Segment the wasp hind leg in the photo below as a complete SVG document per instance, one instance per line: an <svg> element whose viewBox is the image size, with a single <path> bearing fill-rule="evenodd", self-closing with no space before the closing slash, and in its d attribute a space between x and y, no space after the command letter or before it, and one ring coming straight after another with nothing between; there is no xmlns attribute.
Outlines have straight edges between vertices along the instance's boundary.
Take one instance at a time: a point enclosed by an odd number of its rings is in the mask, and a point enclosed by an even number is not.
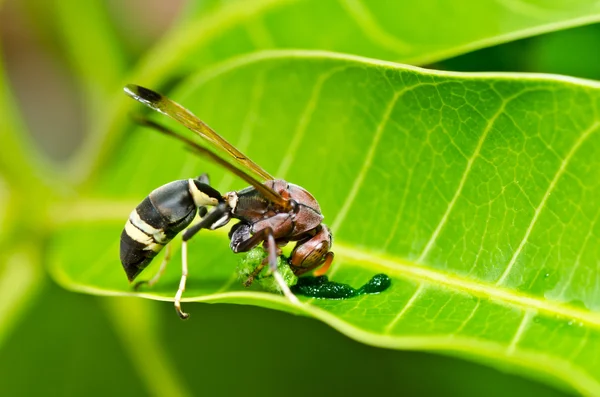
<svg viewBox="0 0 600 397"><path fill-rule="evenodd" d="M248 277L243 283L245 287L250 287L252 284L254 280L260 273L268 263L268 257L261 261L261 262L252 272Z"/></svg>
<svg viewBox="0 0 600 397"><path fill-rule="evenodd" d="M277 268L277 247L272 228L268 227L257 232L245 240L240 239L241 234L245 234L246 230L241 227L236 230L232 237L231 249L236 253L248 251L262 242L266 242L266 246L268 255L254 271L244 283L248 287L268 262L270 270L284 295L294 304L300 304L299 300L291 291Z"/></svg>
<svg viewBox="0 0 600 397"><path fill-rule="evenodd" d="M138 291L141 286L144 285L151 287L156 284L162 275L163 275L171 256L171 244L167 244L165 248L165 253L163 259L157 272L150 280L145 280L137 282L134 286L134 290Z"/></svg>
<svg viewBox="0 0 600 397"><path fill-rule="evenodd" d="M201 220L201 221L185 230L182 237L182 273L178 289L174 299L174 306L177 313L181 319L188 319L189 314L181 310L181 301L182 295L185 290L188 273L187 241L193 237L196 233L202 229L211 229L222 226L226 223L223 218L228 216L227 206L224 204L220 204L204 217Z"/></svg>

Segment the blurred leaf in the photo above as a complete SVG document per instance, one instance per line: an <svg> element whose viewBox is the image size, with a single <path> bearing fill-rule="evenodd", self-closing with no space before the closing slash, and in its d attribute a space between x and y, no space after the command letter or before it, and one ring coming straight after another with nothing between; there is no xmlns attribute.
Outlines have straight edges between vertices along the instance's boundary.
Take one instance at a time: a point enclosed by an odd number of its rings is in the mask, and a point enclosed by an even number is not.
<svg viewBox="0 0 600 397"><path fill-rule="evenodd" d="M224 6L228 3L245 1L243 0L193 0L189 1L184 1L184 8L181 13L180 17L182 21L190 20L215 11Z"/></svg>
<svg viewBox="0 0 600 397"><path fill-rule="evenodd" d="M4 230L7 229L8 223L8 218L10 214L8 212L8 204L10 200L10 193L6 182L0 175L0 230ZM2 243L4 235L0 234L0 244Z"/></svg>
<svg viewBox="0 0 600 397"><path fill-rule="evenodd" d="M85 104L83 108L86 113L83 119L87 131L95 132L95 126L100 123L114 92L119 89L125 72L128 55L123 47L123 43L119 41L113 21L109 17L106 0L93 0L82 2L55 0L52 12L56 17L56 27L60 34L61 44L66 54L71 69L78 79L78 90L77 95L85 99Z"/></svg>
<svg viewBox="0 0 600 397"><path fill-rule="evenodd" d="M126 55L119 42L106 8L106 2L101 0L88 0L84 2L72 2L59 0L54 2L54 9L57 19L56 27L60 29L66 50L73 68L92 105L90 110L100 111L106 109L106 101L112 94L121 81L125 69Z"/></svg>
<svg viewBox="0 0 600 397"><path fill-rule="evenodd" d="M354 342L322 324L307 318L294 317L285 313L248 306L230 305L196 305L194 317L203 321L182 322L174 318L171 306L157 302L126 298L100 298L70 293L47 282L31 310L0 349L0 370L3 375L0 390L1 396L163 396L164 385L149 384L163 380L165 373L136 374L136 364L147 366L146 357L156 355L155 350L166 353L163 364L176 371L183 384L197 395L224 396L275 396L304 397L308 395L348 395L365 394L386 395L391 390L402 390L405 396L432 395L470 397L526 397L533 396L556 397L564 395L543 385L458 359L416 352L407 352L379 349ZM128 312L132 321L123 321L126 327L113 329L115 311ZM316 376L300 380L297 368L311 369ZM143 343L148 332L156 334L155 344L148 346ZM138 350L150 349L137 358L126 354ZM137 342L130 342L124 334L137 335ZM281 347L286 351L286 358L276 355ZM326 371L326 376L318 376L320 367ZM466 376L469 382L457 382ZM144 375L153 375L151 380Z"/></svg>
<svg viewBox="0 0 600 397"><path fill-rule="evenodd" d="M30 244L25 243L8 248L4 246L2 258L0 260L0 347L4 342L6 337L17 323L19 318L30 308L30 304L37 296L40 291L43 278L38 249Z"/></svg>
<svg viewBox="0 0 600 397"><path fill-rule="evenodd" d="M0 224L0 280L0 346L29 306L31 300L35 298L42 281L42 270L40 262L40 247L27 241L20 241L21 235L19 222L26 222L28 216L22 216L22 197L17 192L18 188L28 187L29 193L33 195L41 191L37 171L31 161L33 150L22 134L23 128L5 77L3 60L0 56ZM36 210L27 208L26 212L35 218Z"/></svg>
<svg viewBox="0 0 600 397"><path fill-rule="evenodd" d="M438 69L469 72L480 71L508 71L553 73L592 79L600 80L600 70L597 66L600 62L600 54L597 50L600 46L600 24L593 24L549 33L479 50L433 64L428 66Z"/></svg>
<svg viewBox="0 0 600 397"><path fill-rule="evenodd" d="M600 148L600 85L587 81L540 75L465 74L434 72L369 60L316 52L276 52L256 55L226 64L185 83L174 96L274 175L305 187L316 196L334 233L336 260L329 275L336 281L360 286L376 273L385 272L394 280L391 289L381 294L342 301L309 300L299 309L279 296L242 288L233 271L239 258L230 252L225 232L199 234L190 247L191 272L185 297L189 301L223 302L252 304L315 317L361 342L390 348L442 350L558 383L563 382L588 395L600 394L600 374L597 352L600 347L600 300L596 268L598 260L598 155ZM169 181L209 172L217 189L224 191L245 186L216 167L198 159L167 138L153 132L128 134L106 165L95 195L105 197L105 202L65 203L52 246L52 273L57 281L73 290L110 295L136 295L152 299L171 300L179 282L178 256L156 288L137 294L131 291L118 261L118 238L130 210L152 189ZM156 270L157 262L145 274L147 278ZM81 252L95 261L82 261Z"/></svg>
<svg viewBox="0 0 600 397"><path fill-rule="evenodd" d="M192 396L190 392L185 389L185 383L176 370L174 364L166 353L160 340L159 325L155 320L156 316L151 307L145 302L139 300L121 299L114 298L109 300L104 300L104 305L115 330L122 341L122 345L125 349L146 385L153 395L174 397L183 396Z"/></svg>
<svg viewBox="0 0 600 397"><path fill-rule="evenodd" d="M7 181L14 185L23 184L26 180L33 181L35 172L32 162L34 157L32 147L22 132L24 128L20 119L19 114L6 79L3 60L0 56L0 143L0 173ZM2 49L0 46L0 54Z"/></svg>
<svg viewBox="0 0 600 397"><path fill-rule="evenodd" d="M546 70L550 72L589 78L600 79L600 68L597 67L600 63L600 54L597 50L600 46L600 24L588 26L557 32L539 37L535 41L531 49L530 59L531 67L540 70Z"/></svg>
<svg viewBox="0 0 600 397"><path fill-rule="evenodd" d="M282 48L320 49L366 56L380 59L417 64L429 63L473 50L532 35L600 21L600 3L590 0L579 0L566 3L553 0L536 0L527 4L511 0L500 2L492 0L459 3L448 0L430 0L408 5L401 2L367 2L359 0L254 0L250 1L223 1L220 8L211 2L204 6L188 6L189 14L197 13L195 20L188 14L188 20L175 29L149 54L138 77L151 79L176 65L178 73L195 71L210 63L259 49Z"/></svg>
<svg viewBox="0 0 600 397"><path fill-rule="evenodd" d="M261 49L286 48L318 49L365 56L385 60L417 64L427 63L518 38L593 22L600 20L600 2L588 0L578 0L567 3L546 0L524 3L512 0L500 2L493 0L457 3L451 0L432 0L413 3L408 6L402 2L369 2L358 0L247 0L225 2L212 13L206 14L204 7L197 7L198 17L186 18L150 52L131 75L129 81L158 88L222 60ZM104 123L98 123L97 128L72 164L73 178L80 181L91 180L89 173L95 171L93 161L104 156L112 148L117 138L114 134L121 130L128 106L122 97L116 97L112 113Z"/></svg>
<svg viewBox="0 0 600 397"><path fill-rule="evenodd" d="M0 384L0 395L7 396L144 396L153 395L151 390L146 389L136 373L127 354L110 328L101 306L94 297L66 293L51 283L45 283L43 288L38 288L39 298L35 299L28 316L23 319L0 350L0 371L3 375Z"/></svg>

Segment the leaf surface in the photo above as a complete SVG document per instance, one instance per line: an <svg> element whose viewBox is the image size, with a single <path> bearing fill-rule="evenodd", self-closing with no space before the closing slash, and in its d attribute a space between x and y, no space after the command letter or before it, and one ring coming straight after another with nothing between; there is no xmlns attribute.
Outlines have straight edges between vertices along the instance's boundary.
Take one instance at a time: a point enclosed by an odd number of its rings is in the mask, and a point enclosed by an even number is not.
<svg viewBox="0 0 600 397"><path fill-rule="evenodd" d="M22 179L34 178L35 169L30 160L33 157L30 143L23 135L18 134L24 130L23 124L19 117L10 88L8 84L5 69L4 61L0 56L0 139L3 143L0 146L0 174L9 182L15 185L22 183Z"/></svg>
<svg viewBox="0 0 600 397"><path fill-rule="evenodd" d="M537 0L532 2L484 0L462 6L451 0L431 0L408 4L401 2L369 2L362 0L244 0L226 2L220 7L212 7L213 3L202 6L190 6L188 15L153 48L130 75L127 81L158 88L205 69L211 65L240 55L268 49L307 49L331 51L411 64L427 64L485 47L537 34L600 21L600 3L592 0L579 0L566 3L549 0ZM87 173L97 171L94 162L112 150L124 123L129 105L121 96L116 96L108 119L95 122L96 127L72 164L73 178L82 181L91 179Z"/></svg>
<svg viewBox="0 0 600 397"><path fill-rule="evenodd" d="M600 6L597 1L581 0L566 3L549 0L539 0L526 2L510 0L506 1L482 0L465 6L449 0L428 0L408 5L401 2L370 2L362 0L240 0L228 2L217 8L201 3L189 6L183 22L148 55L143 65L141 78L170 64L193 72L211 63L256 50L278 48L301 49L318 49L367 56L379 59L416 64L429 63L481 48L541 33L594 22L600 20Z"/></svg>
<svg viewBox="0 0 600 397"><path fill-rule="evenodd" d="M17 133L22 130L22 123L18 116L6 78L3 61L0 57L0 139L1 143L0 148L0 249L3 253L0 263L0 347L15 325L17 321L26 311L30 303L37 296L37 291L42 281L42 270L40 264L40 249L33 242L20 240L21 222L31 216L31 209L22 207L24 201L18 193L17 186L21 187L27 184L33 185L39 182L33 162L28 160L33 152L28 141ZM34 195L40 190L36 187L29 192ZM23 216L25 212L28 216Z"/></svg>
<svg viewBox="0 0 600 397"><path fill-rule="evenodd" d="M190 276L184 300L252 304L315 317L363 343L393 348L439 350L468 357L530 375L592 395L600 394L600 313L598 195L600 140L600 84L588 81L541 75L443 73L369 60L318 52L269 52L229 62L184 83L169 95L186 106L272 174L305 187L315 195L334 234L335 263L329 273L331 279L358 287L376 273L384 272L392 278L392 288L381 294L345 300L303 299L303 307L294 307L281 297L254 289L244 290L234 269L240 258L230 252L225 231L202 232L190 243ZM222 192L245 187L241 182L183 149L180 144L153 132L137 131L128 134L113 154L88 201L77 201L55 211L58 231L51 245L52 275L65 287L94 294L137 295L152 299L171 300L178 286L180 256L175 254L165 276L153 289L133 293L118 261L118 238L130 211L156 186L209 171L213 186ZM157 270L157 260L141 276L148 278Z"/></svg>
<svg viewBox="0 0 600 397"><path fill-rule="evenodd" d="M112 97L112 88L121 82L127 59L123 46L119 41L108 14L107 5L103 2L94 0L83 3L73 3L62 1L58 1L53 4L53 11L57 20L56 27L59 31L62 44L66 49L66 54L74 73L77 77L90 105L88 111L99 113L99 109L104 109L107 99ZM86 32L82 35L82 27L86 27ZM90 116L97 117L97 113Z"/></svg>

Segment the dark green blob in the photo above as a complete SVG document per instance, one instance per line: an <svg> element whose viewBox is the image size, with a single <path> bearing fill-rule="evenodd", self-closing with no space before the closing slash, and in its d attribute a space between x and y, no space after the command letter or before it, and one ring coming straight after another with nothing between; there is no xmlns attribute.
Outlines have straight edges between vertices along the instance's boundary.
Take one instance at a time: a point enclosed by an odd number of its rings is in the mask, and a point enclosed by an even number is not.
<svg viewBox="0 0 600 397"><path fill-rule="evenodd" d="M338 283L329 281L327 276L321 276L317 277L311 276L306 276L298 279L298 282L291 289L294 294L299 294L312 297L327 299L345 299L353 297L357 295L357 290L347 284Z"/></svg>
<svg viewBox="0 0 600 397"><path fill-rule="evenodd" d="M288 264L287 259L283 256L278 256L278 269L287 284L293 293L310 297L322 299L346 299L365 294L377 294L386 290L391 284L391 280L386 274L378 274L372 277L368 283L357 289L347 284L330 281L327 276L321 276L317 277L311 276L298 277L294 275ZM242 281L246 280L256 267L260 265L262 261L266 259L267 255L263 248L259 246L249 251L244 257L243 255L237 270L238 275ZM272 292L281 292L278 284L267 269L266 269L254 278L254 284L260 286L261 289Z"/></svg>
<svg viewBox="0 0 600 397"><path fill-rule="evenodd" d="M318 277L308 276L299 278L297 284L291 288L292 293L322 299L346 299L365 294L377 294L386 290L391 284L391 280L386 274L377 274L367 283L358 289L346 284L329 281L327 276L322 276Z"/></svg>
<svg viewBox="0 0 600 397"><path fill-rule="evenodd" d="M367 294L377 294L384 291L391 286L391 281L390 277L384 274L377 274L366 284L359 288L358 295Z"/></svg>

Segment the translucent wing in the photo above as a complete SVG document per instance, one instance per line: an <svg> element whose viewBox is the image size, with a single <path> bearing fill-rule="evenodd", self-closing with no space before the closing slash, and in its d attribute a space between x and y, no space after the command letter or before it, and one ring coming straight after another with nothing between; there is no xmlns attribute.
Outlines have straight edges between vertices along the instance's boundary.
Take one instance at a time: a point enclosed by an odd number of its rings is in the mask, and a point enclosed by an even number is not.
<svg viewBox="0 0 600 397"><path fill-rule="evenodd" d="M160 124L146 118L136 116L135 119L139 124L152 128L162 133L175 138L185 143L193 151L207 158L225 168L239 177L251 185L261 193L261 195L274 204L285 210L291 210L291 203L272 189L266 186L250 175L234 166L214 153L195 142L171 130Z"/></svg>
<svg viewBox="0 0 600 397"><path fill-rule="evenodd" d="M192 131L196 133L217 147L222 149L238 162L265 180L273 180L274 178L260 166L255 163L213 130L196 116L184 107L164 96L154 91L140 86L130 84L125 86L124 90L129 96L155 110L168 116L177 121Z"/></svg>

